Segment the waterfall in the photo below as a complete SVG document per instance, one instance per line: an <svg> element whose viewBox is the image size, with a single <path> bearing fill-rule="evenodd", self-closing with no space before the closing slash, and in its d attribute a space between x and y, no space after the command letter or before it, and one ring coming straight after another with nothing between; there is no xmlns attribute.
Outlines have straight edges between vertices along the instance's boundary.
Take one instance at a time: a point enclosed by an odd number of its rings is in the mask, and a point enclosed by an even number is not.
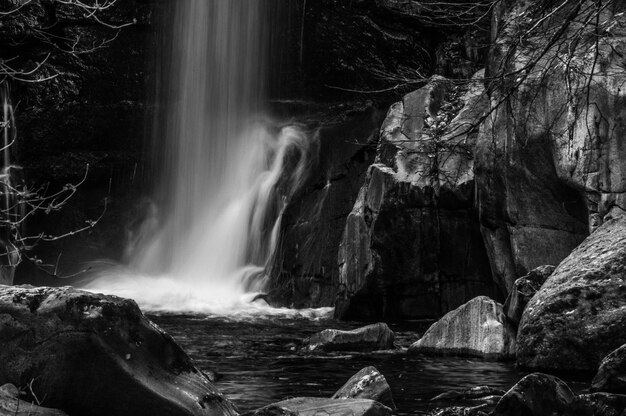
<svg viewBox="0 0 626 416"><path fill-rule="evenodd" d="M272 75L269 49L272 0L186 0L176 3L176 13L172 20L173 28L166 91L161 95L166 97L166 123L161 133L164 137L163 187L164 203L147 223L152 225L140 233L142 241L135 242L127 271L111 270L89 285L88 289L134 298L147 309L172 310L202 310L236 305L247 291L262 291L265 278L264 270L274 250L283 210L291 197L301 187L316 156L312 140L297 126L280 126L261 116L265 105L265 93L268 77Z"/></svg>

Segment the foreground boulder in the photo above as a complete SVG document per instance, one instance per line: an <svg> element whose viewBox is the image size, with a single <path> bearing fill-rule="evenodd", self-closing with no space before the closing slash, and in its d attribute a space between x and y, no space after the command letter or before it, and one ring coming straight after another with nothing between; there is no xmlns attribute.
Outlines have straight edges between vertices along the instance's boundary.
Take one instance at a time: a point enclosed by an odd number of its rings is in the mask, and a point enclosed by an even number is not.
<svg viewBox="0 0 626 416"><path fill-rule="evenodd" d="M610 352L626 343L626 251L626 219L613 219L601 226L564 260L529 303L523 314L518 333L518 364L527 368L564 370L582 370L595 371L604 357Z"/></svg>
<svg viewBox="0 0 626 416"><path fill-rule="evenodd" d="M366 399L332 399L320 398L300 397L279 402L245 414L244 416L314 416L322 415L329 416L384 416L391 415L391 409L375 401Z"/></svg>
<svg viewBox="0 0 626 416"><path fill-rule="evenodd" d="M540 373L534 373L525 377L508 391L497 404L492 416L531 416L564 415L571 411L576 399L576 398L566 383L555 377Z"/></svg>
<svg viewBox="0 0 626 416"><path fill-rule="evenodd" d="M430 327L421 339L410 346L409 353L451 354L455 355L474 356L489 359L507 359L515 356L515 331L507 321L503 311L502 305L487 297L482 296L473 299L455 310L450 312Z"/></svg>
<svg viewBox="0 0 626 416"><path fill-rule="evenodd" d="M511 291L508 296L504 305L505 314L515 325L519 324L524 310L530 300L536 293L555 270L554 266L546 265L548 266L541 266L533 270L526 275L516 280Z"/></svg>
<svg viewBox="0 0 626 416"><path fill-rule="evenodd" d="M597 373L592 382L592 391L608 392L626 394L626 345L623 345L611 353L604 358L601 363Z"/></svg>
<svg viewBox="0 0 626 416"><path fill-rule="evenodd" d="M0 383L12 383L19 386L31 385L33 395L42 399L43 405L58 408L74 416L87 415L93 416L138 415L189 416L205 415L216 416L237 414L230 402L212 386L208 379L173 340L143 315L134 301L115 297L93 294L70 288L41 288L0 286L0 337L2 344L0 351Z"/></svg>
<svg viewBox="0 0 626 416"><path fill-rule="evenodd" d="M394 348L395 333L384 323L378 323L363 327L350 331L345 331L334 329L327 329L315 334L307 340L307 349L311 351L319 350L332 351L368 351L390 349Z"/></svg>
<svg viewBox="0 0 626 416"><path fill-rule="evenodd" d="M348 398L359 399L367 399L374 400L394 410L396 409L392 396L391 389L384 376L373 366L369 366L362 369L352 377L331 397L334 399L344 399Z"/></svg>

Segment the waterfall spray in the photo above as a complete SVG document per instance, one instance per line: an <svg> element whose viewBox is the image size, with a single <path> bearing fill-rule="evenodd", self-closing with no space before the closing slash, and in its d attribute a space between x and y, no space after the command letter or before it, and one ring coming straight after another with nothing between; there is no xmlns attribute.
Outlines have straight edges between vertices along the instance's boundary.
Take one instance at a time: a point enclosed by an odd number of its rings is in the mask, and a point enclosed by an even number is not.
<svg viewBox="0 0 626 416"><path fill-rule="evenodd" d="M311 139L297 126L276 126L260 117L264 106L269 50L268 1L230 0L188 0L177 4L167 101L166 150L167 156L164 167L165 220L153 236L137 246L130 265L133 272L112 271L88 286L90 290L113 293L133 298L148 309L185 310L215 309L237 304L246 291L262 291L265 279L264 270L274 250L282 214L288 201L302 186L317 155Z"/></svg>

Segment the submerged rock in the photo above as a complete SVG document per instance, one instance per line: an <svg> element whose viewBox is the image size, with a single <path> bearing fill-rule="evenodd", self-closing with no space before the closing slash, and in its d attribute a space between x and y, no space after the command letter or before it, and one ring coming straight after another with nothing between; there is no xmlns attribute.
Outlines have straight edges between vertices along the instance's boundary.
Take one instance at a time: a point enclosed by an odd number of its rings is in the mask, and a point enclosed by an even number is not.
<svg viewBox="0 0 626 416"><path fill-rule="evenodd" d="M503 311L502 305L487 297L481 296L470 301L455 310L450 312L430 327L421 339L410 346L409 353L422 353L445 354L473 356L489 359L505 359L512 358L515 354L515 331L507 321Z"/></svg>
<svg viewBox="0 0 626 416"><path fill-rule="evenodd" d="M347 381L331 398L338 399L353 398L374 400L394 410L396 409L392 396L391 389L384 376L373 366L369 366L362 369Z"/></svg>
<svg viewBox="0 0 626 416"><path fill-rule="evenodd" d="M626 345L622 345L621 347L612 352L603 359L597 373L593 379L591 387L592 391L607 392L626 394Z"/></svg>
<svg viewBox="0 0 626 416"><path fill-rule="evenodd" d="M534 373L525 377L509 390L500 400L491 416L532 416L563 415L571 411L576 398L566 383L555 377L540 373Z"/></svg>
<svg viewBox="0 0 626 416"><path fill-rule="evenodd" d="M508 296L504 305L504 309L507 316L515 325L519 325L524 309L530 300L555 270L555 266L546 265L548 266L541 266L533 270L526 275L516 280L511 291Z"/></svg>
<svg viewBox="0 0 626 416"><path fill-rule="evenodd" d="M626 343L626 261L626 219L614 219L601 226L564 260L528 304L522 316L517 337L518 348L517 361L523 367L541 369L595 371L604 357L613 350Z"/></svg>
<svg viewBox="0 0 626 416"><path fill-rule="evenodd" d="M244 416L317 416L321 415L330 416L384 416L391 415L391 409L375 401L366 399L334 399L320 398L300 397L279 402L245 414Z"/></svg>
<svg viewBox="0 0 626 416"><path fill-rule="evenodd" d="M307 340L307 349L311 351L317 350L334 351L367 351L391 349L394 348L395 333L384 323L378 323L363 327L350 331L345 331L334 329L327 329L315 334Z"/></svg>
<svg viewBox="0 0 626 416"><path fill-rule="evenodd" d="M192 416L203 415L212 416L235 415L236 411L231 403L212 386L208 379L173 340L143 315L134 301L120 298L89 293L71 288L0 287L0 338L3 344L0 350L0 382L9 382L19 386L31 385L33 394L42 399L44 405L59 408L74 416L86 415L95 416L135 415Z"/></svg>

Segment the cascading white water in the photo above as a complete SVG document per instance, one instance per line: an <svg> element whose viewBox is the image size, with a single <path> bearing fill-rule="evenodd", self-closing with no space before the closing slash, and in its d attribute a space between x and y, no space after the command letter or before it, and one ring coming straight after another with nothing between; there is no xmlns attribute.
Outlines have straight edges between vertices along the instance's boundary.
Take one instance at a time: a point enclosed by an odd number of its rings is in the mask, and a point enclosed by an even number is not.
<svg viewBox="0 0 626 416"><path fill-rule="evenodd" d="M304 182L309 166L315 157L308 136L296 126L277 127L259 117L263 108L265 83L268 72L269 14L267 8L271 0L186 0L177 3L171 55L167 111L165 184L167 203L164 209L166 218L157 233L136 244L129 271L111 270L89 285L88 289L134 298L147 309L196 311L215 310L237 304L245 292L262 290L265 267L273 252L283 210L288 200Z"/></svg>

